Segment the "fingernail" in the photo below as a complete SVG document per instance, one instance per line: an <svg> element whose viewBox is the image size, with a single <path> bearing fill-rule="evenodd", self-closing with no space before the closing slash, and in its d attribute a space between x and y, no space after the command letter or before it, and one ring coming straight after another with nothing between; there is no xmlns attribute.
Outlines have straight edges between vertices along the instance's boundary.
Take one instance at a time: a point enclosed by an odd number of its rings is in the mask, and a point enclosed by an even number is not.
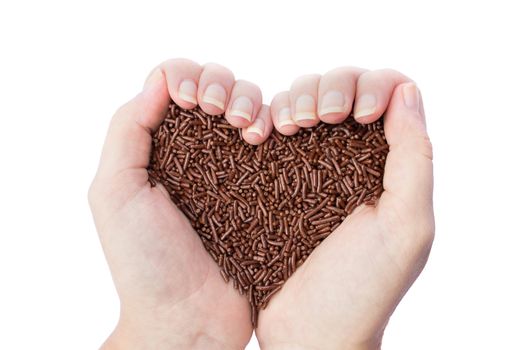
<svg viewBox="0 0 525 350"><path fill-rule="evenodd" d="M220 84L213 83L208 86L205 91L204 95L202 99L203 102L211 104L219 108L224 111L224 106L227 94L225 90Z"/></svg>
<svg viewBox="0 0 525 350"><path fill-rule="evenodd" d="M376 99L374 95L370 94L367 94L360 96L356 103L355 111L354 114L354 118L357 119L365 117L370 115L374 113L376 109Z"/></svg>
<svg viewBox="0 0 525 350"><path fill-rule="evenodd" d="M247 133L255 133L262 137L263 137L265 125L265 122L261 118L257 118L252 125L247 128Z"/></svg>
<svg viewBox="0 0 525 350"><path fill-rule="evenodd" d="M321 107L319 113L320 116L332 113L340 113L344 111L344 95L339 91L333 90L328 92L323 95L321 103Z"/></svg>
<svg viewBox="0 0 525 350"><path fill-rule="evenodd" d="M183 100L190 103L197 104L196 95L197 97L197 87L196 83L192 80L188 79L185 79L180 83L178 93L178 97Z"/></svg>
<svg viewBox="0 0 525 350"><path fill-rule="evenodd" d="M145 82L143 88L143 90L147 90L151 88L156 85L159 81L163 79L163 74L160 68L156 68L148 77Z"/></svg>
<svg viewBox="0 0 525 350"><path fill-rule="evenodd" d="M303 95L296 99L295 109L295 113L294 118L296 121L307 120L313 120L316 118L315 113L315 101L313 97L309 95Z"/></svg>
<svg viewBox="0 0 525 350"><path fill-rule="evenodd" d="M417 111L419 107L419 93L417 88L415 84L413 83L406 83L408 84L404 84L402 91L403 93L403 97L404 103L407 108L412 109Z"/></svg>
<svg viewBox="0 0 525 350"><path fill-rule="evenodd" d="M251 122L252 117L253 105L252 101L247 97L244 96L240 96L235 99L233 103L231 108L230 113L231 116L235 116L243 118Z"/></svg>
<svg viewBox="0 0 525 350"><path fill-rule="evenodd" d="M295 125L291 117L290 109L287 107L285 107L280 110L278 114L278 127L280 128L289 125Z"/></svg>

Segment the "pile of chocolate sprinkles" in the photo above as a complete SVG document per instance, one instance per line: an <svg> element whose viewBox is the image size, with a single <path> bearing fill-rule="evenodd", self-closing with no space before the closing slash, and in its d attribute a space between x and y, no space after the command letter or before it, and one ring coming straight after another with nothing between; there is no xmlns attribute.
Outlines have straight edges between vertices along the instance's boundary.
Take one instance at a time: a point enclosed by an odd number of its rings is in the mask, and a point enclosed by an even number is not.
<svg viewBox="0 0 525 350"><path fill-rule="evenodd" d="M198 107L187 111L171 103L166 119L153 136L153 147L149 170L150 182L164 184L174 202L187 217L200 237L206 249L219 266L221 274L226 282L232 279L234 288L247 297L252 309L252 323L256 326L258 311L266 307L271 297L279 291L285 282L321 242L335 230L345 217L361 204L374 205L383 190L382 179L388 147L385 139L382 119L364 127L350 117L343 124L331 125L321 123L313 128L300 130L296 135L287 137L275 132L261 146L252 146L243 141L240 130L229 125L223 116L209 116Z"/></svg>

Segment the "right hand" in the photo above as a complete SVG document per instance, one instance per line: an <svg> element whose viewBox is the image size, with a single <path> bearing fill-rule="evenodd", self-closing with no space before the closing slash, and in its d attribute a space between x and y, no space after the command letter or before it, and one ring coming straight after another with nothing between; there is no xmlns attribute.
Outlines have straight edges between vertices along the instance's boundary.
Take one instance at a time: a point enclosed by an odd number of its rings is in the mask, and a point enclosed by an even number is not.
<svg viewBox="0 0 525 350"><path fill-rule="evenodd" d="M129 102L119 109L111 121L98 171L89 191L89 200L99 235L121 303L120 321L104 345L104 349L175 349L244 349L252 334L250 310L247 300L222 279L217 265L205 250L199 237L183 214L175 205L162 185L151 187L147 174L153 133L165 117L171 98L189 109L200 101L201 108L210 114L220 114L229 104L229 97L247 96L253 99L252 108L247 115L267 120L264 132L269 133L271 125L268 107L261 107L260 92L255 85L242 81L235 82L230 71L223 67L212 64L203 67L187 60L171 60L156 68L147 80L144 90ZM250 126L248 120L229 113L228 119L239 126ZM204 94L206 87L214 86L212 103L207 103ZM181 96L179 87L182 81L186 81L184 88L184 100ZM252 141L260 139L260 135L252 136Z"/></svg>

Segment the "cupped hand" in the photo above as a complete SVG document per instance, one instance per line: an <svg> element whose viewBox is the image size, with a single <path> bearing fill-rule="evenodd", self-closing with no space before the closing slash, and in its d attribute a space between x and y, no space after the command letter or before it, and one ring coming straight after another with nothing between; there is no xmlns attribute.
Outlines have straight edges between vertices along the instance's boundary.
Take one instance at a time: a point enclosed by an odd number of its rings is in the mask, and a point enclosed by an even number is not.
<svg viewBox="0 0 525 350"><path fill-rule="evenodd" d="M273 114L278 115L279 107L288 109L288 104L294 105L294 98L311 90L318 107L310 112L314 115L305 127L322 120L334 123L341 122L351 106L356 95L354 115L359 122L368 123L376 120L385 112L385 133L390 149L387 158L384 179L384 191L376 207L359 207L327 238L314 251L305 262L287 281L281 291L274 296L266 309L260 313L256 334L263 349L379 349L383 331L393 310L424 267L433 241L434 223L432 200L433 181L432 170L432 150L426 130L422 100L418 88L409 79L394 71L387 70L367 72L357 69L343 69L321 78L309 76L298 79L292 86L292 91L278 94L271 105ZM329 113L321 115L323 95L317 96L317 91L326 91L327 80L333 86L332 91L338 87L344 97L345 110L329 109ZM291 123L276 128L293 133L306 122L303 118L296 119L292 110Z"/></svg>
<svg viewBox="0 0 525 350"><path fill-rule="evenodd" d="M109 349L200 349L243 349L252 335L250 308L245 298L222 280L218 268L185 217L172 202L163 186L150 187L147 170L152 140L151 134L163 121L171 98L190 108L204 95L196 90L215 84L214 98L200 104L208 113L219 114L226 105L234 87L233 76L226 68L216 65L199 66L188 60L172 60L164 63L150 75L142 92L118 110L111 122L97 174L90 188L89 199L96 225L121 303L120 321L103 347ZM256 100L259 88L242 81L233 94L245 93ZM260 118L269 118L269 113L260 112L260 102L253 101ZM221 95L220 86L225 86L226 95ZM174 84L181 84L180 92Z"/></svg>

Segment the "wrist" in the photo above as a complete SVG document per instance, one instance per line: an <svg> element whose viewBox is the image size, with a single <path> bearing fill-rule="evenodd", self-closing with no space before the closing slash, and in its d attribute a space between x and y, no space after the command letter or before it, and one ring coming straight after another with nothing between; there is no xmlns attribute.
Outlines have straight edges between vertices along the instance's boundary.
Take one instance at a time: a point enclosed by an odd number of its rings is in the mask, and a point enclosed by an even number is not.
<svg viewBox="0 0 525 350"><path fill-rule="evenodd" d="M153 324L137 324L120 320L116 328L101 347L101 350L132 350L155 349L162 350L185 349L236 349L237 347L222 342L210 335L205 330L195 327L188 328L188 325L192 325L191 319L185 326L176 327L178 326L167 327L165 323Z"/></svg>
<svg viewBox="0 0 525 350"><path fill-rule="evenodd" d="M335 347L331 347L326 345L320 346L311 346L300 344L295 344L285 343L287 344L282 344L266 346L261 347L262 350L312 350L331 349L338 350L336 349L345 350L380 350L381 348L380 344L373 344L355 345Z"/></svg>
<svg viewBox="0 0 525 350"><path fill-rule="evenodd" d="M263 341L260 341L261 349L264 350L320 350L324 349L343 350L381 350L382 337L377 338L371 339L365 342L358 343L331 344L321 341L316 342L312 344L303 342L289 342L267 343Z"/></svg>

